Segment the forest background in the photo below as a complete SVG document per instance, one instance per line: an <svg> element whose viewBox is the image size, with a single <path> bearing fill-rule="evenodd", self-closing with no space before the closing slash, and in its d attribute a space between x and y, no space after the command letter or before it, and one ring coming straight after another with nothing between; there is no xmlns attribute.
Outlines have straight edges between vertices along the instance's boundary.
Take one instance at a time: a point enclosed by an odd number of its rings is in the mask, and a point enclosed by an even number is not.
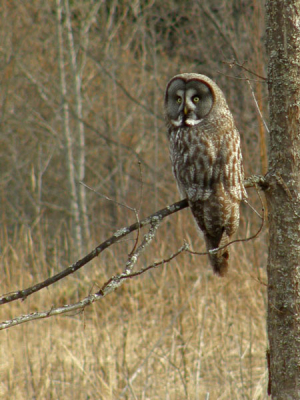
<svg viewBox="0 0 300 400"><path fill-rule="evenodd" d="M266 58L264 44L264 0L201 1L114 1L68 0L19 2L2 0L1 5L0 52L1 76L0 144L1 252L1 293L28 287L65 268L120 228L136 221L136 214L116 202L138 209L140 219L179 199L168 155L168 146L163 115L163 96L166 83L174 75L181 72L196 72L211 76L223 90L240 131L246 176L266 172L266 132L257 105L267 120ZM3 399L50 399L54 398L95 399L235 399L266 399L267 376L266 353L266 283L267 234L265 229L256 240L231 246L230 272L223 280L214 276L206 257L183 254L168 264L131 281L81 314L25 324L0 333L0 394ZM109 249L82 270L24 301L1 306L1 320L30 312L47 309L78 301L122 270L134 243L134 235ZM198 235L189 210L183 210L164 221L155 240L139 262L143 266L171 255L187 240L196 251L204 251L203 241ZM261 221L248 206L243 205L238 238L248 237L257 231ZM249 202L260 211L261 205L254 190L249 188ZM108 201L103 195L116 201Z"/></svg>

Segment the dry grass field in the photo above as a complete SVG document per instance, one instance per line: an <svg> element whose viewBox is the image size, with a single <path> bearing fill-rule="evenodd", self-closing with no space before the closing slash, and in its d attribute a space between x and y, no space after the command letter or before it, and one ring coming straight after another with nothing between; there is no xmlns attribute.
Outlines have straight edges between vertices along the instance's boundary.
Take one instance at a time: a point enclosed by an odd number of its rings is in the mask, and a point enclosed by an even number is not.
<svg viewBox="0 0 300 400"><path fill-rule="evenodd" d="M1 379L0 392L1 399L152 399L252 399L266 399L267 372L265 354L267 345L265 328L266 308L265 272L266 254L265 233L254 241L235 245L231 251L231 267L225 279L214 276L206 258L182 254L168 264L127 282L121 288L90 307L83 313L27 323L1 332L0 350L2 362L0 368ZM1 320L39 310L45 310L79 300L95 290L113 274L122 270L122 258L119 253L126 254L128 243L121 243L108 250L81 271L47 289L33 295L23 302L15 302L1 307ZM44 256L44 243L34 244L29 230L24 230L11 242L6 242L3 234L4 250L1 257L1 266L4 272L0 287L3 292L29 286L57 271L49 269ZM169 255L180 246L184 238L190 241L195 229L187 210L163 223L157 238L140 261L144 266ZM54 249L55 261L62 260L68 249ZM194 248L202 249L201 240L194 237ZM246 228L242 219L241 229L246 235L252 227ZM171 231L173 234L169 241L163 240ZM55 267L63 268L64 260ZM185 225L186 231L177 228Z"/></svg>

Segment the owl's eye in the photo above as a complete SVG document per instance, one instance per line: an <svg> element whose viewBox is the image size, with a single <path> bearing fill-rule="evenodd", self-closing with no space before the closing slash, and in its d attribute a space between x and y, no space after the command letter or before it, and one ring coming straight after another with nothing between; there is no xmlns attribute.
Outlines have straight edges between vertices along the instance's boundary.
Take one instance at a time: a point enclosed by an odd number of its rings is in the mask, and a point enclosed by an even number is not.
<svg viewBox="0 0 300 400"><path fill-rule="evenodd" d="M194 96L193 98L193 102L196 103L197 103L201 100L200 99L198 96Z"/></svg>
<svg viewBox="0 0 300 400"><path fill-rule="evenodd" d="M181 104L182 102L182 98L181 97L177 97L177 100L176 100L178 104Z"/></svg>

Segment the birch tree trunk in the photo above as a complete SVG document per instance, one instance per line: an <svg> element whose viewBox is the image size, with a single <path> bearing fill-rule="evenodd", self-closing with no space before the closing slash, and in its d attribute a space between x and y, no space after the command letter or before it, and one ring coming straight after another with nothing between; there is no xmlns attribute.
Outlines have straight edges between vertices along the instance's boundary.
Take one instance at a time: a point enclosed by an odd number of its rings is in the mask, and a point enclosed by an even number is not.
<svg viewBox="0 0 300 400"><path fill-rule="evenodd" d="M58 47L59 53L59 58L58 60L60 76L60 87L62 102L62 109L63 131L66 150L66 163L68 175L68 185L70 193L70 201L73 224L73 236L75 240L76 248L80 250L82 249L83 242L82 231L80 221L80 213L78 197L76 187L76 173L73 148L73 139L70 128L70 116L69 105L67 99L67 87L65 65L63 33L62 10L62 5L61 0L56 0L57 24Z"/></svg>
<svg viewBox="0 0 300 400"><path fill-rule="evenodd" d="M79 119L75 122L76 132L77 152L76 163L77 179L79 182L84 181L85 175L85 131L83 122L82 101L81 89L82 83L81 77L85 62L85 56L83 62L78 64L77 60L70 14L69 1L65 0L64 3L66 14L66 23L68 42L69 61L71 66L75 107L76 115ZM81 185L77 185L78 207L79 207L81 227L83 232L84 243L87 244L88 240L90 237L89 225L87 209L85 188ZM84 37L87 41L88 39L87 32Z"/></svg>
<svg viewBox="0 0 300 400"><path fill-rule="evenodd" d="M269 58L268 73L268 80L270 115L270 134L269 167L267 178L271 187L266 192L269 214L269 225L270 237L268 267L268 328L270 359L270 378L269 387L273 400L279 400L300 399L300 236L300 69L300 0L268 0L266 6L267 38L267 49Z"/></svg>
<svg viewBox="0 0 300 400"><path fill-rule="evenodd" d="M75 239L76 248L80 251L87 245L90 238L88 211L86 196L86 189L79 182L84 181L85 175L86 154L85 153L85 129L83 121L82 75L86 64L86 56L85 51L88 46L90 27L104 0L95 1L88 14L82 24L79 34L79 43L76 48L71 18L71 14L69 0L56 0L57 16L57 29L59 53L58 61L60 74L60 89L62 101L62 111L63 129L66 152L66 162L68 174L68 182L69 186L72 217L73 238ZM69 111L72 106L76 116L72 118L72 113ZM75 104L68 104L69 99L73 100Z"/></svg>

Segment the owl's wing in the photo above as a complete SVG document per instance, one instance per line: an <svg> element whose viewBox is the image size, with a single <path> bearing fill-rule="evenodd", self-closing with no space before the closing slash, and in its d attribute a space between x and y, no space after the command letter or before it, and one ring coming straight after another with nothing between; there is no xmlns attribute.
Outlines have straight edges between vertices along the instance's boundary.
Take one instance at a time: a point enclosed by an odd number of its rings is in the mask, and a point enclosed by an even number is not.
<svg viewBox="0 0 300 400"><path fill-rule="evenodd" d="M240 201L247 198L247 194L244 185L244 173L240 143L240 137L238 132L235 127L229 134L229 140L226 140L226 135L221 147L221 155L220 159L221 164L220 169L220 177L219 181L223 183L226 193L234 199Z"/></svg>
<svg viewBox="0 0 300 400"><path fill-rule="evenodd" d="M209 199L213 192L213 188L211 187L206 187L201 183L194 183L189 186L186 190L186 197L192 202L201 201L205 201Z"/></svg>

